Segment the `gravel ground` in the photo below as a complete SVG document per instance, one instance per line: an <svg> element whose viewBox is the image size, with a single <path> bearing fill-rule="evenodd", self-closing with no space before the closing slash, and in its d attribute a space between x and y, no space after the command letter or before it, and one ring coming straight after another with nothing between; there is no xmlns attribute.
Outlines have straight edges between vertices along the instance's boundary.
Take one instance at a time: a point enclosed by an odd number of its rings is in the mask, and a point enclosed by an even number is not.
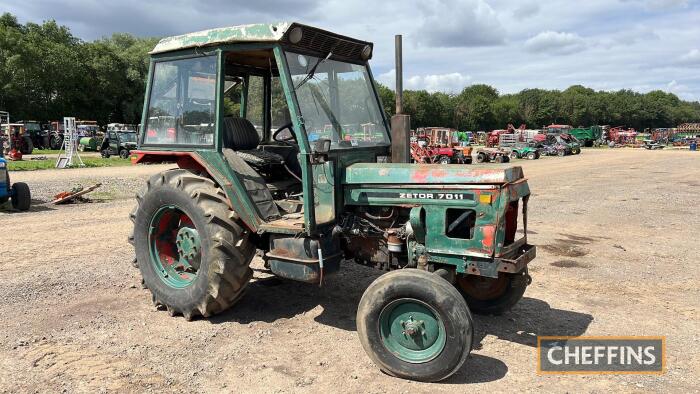
<svg viewBox="0 0 700 394"><path fill-rule="evenodd" d="M0 245L0 274L3 278L0 294L0 392L66 391L71 392L168 390L178 392L327 392L331 391L364 392L548 391L563 392L697 392L700 371L699 340L700 276L695 268L698 252L700 157L696 152L621 150L586 150L579 156L516 162L524 167L533 195L530 206L531 241L540 247L530 270L533 280L522 301L504 316L476 316L476 347L462 369L447 381L432 385L394 379L379 372L362 350L355 331L354 311L365 287L380 274L368 268L349 264L321 288L269 277L255 261L255 278L244 298L233 309L213 318L189 322L153 308L148 291L141 289L138 272L130 266L134 251L125 241L131 225L127 216L134 204L131 197L149 175L168 167L154 166L39 171L13 174L13 180L29 182L36 203L29 213L0 211L0 225L6 230ZM536 336L541 335L583 335L667 335L667 372L659 376L629 375L536 375ZM53 206L40 204L59 191L102 181L100 203Z"/></svg>

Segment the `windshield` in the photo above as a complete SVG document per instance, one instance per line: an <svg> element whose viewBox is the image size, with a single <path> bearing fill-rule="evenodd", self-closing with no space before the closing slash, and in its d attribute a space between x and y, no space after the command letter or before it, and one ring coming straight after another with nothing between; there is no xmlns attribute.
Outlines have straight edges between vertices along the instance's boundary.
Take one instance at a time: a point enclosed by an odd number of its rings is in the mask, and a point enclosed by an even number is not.
<svg viewBox="0 0 700 394"><path fill-rule="evenodd" d="M372 82L365 66L348 63L290 52L286 53L293 83L309 141L313 142L320 138L331 139L331 148L343 148L381 146L389 144L388 132L373 90Z"/></svg>
<svg viewBox="0 0 700 394"><path fill-rule="evenodd" d="M120 141L125 142L136 142L136 133L119 133L118 138L119 136Z"/></svg>

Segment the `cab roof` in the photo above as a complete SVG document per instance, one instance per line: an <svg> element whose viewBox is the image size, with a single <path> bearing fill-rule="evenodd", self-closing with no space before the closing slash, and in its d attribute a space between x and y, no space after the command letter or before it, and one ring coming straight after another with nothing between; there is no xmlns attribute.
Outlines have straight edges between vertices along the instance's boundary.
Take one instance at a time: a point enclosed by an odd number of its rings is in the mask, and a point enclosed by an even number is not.
<svg viewBox="0 0 700 394"><path fill-rule="evenodd" d="M266 24L252 24L217 28L164 38L159 41L150 54L157 54L195 48L208 47L225 44L244 43L266 43L283 42L293 46L304 47L308 49L326 51L332 49L333 53L342 57L357 57L365 46L370 46L370 58L372 44L313 27L293 22L277 22ZM296 26L301 29L302 34L294 41L289 39L290 34Z"/></svg>

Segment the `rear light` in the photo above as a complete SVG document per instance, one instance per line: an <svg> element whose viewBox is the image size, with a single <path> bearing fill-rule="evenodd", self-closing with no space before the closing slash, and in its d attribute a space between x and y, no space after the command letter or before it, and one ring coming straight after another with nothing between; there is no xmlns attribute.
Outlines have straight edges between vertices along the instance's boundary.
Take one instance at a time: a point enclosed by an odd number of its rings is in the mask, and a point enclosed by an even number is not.
<svg viewBox="0 0 700 394"><path fill-rule="evenodd" d="M157 137L157 133L156 130L152 129L150 129L147 131L147 135L149 138L153 138Z"/></svg>
<svg viewBox="0 0 700 394"><path fill-rule="evenodd" d="M171 140L175 140L176 138L176 129L174 128L168 128L167 131L167 138Z"/></svg>

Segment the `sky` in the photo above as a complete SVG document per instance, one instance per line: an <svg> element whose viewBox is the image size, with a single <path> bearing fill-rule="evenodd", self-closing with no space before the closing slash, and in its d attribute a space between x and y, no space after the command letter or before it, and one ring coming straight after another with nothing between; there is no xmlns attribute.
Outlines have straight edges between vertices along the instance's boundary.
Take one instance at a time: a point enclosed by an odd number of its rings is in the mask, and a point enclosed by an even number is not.
<svg viewBox="0 0 700 394"><path fill-rule="evenodd" d="M173 0L167 1L133 0L108 1L98 0L0 0L0 11L15 14L22 23L54 19L60 24L69 26L73 34L85 40L93 40L121 31L140 36L168 36L221 26L278 21L296 21L375 43L371 64L375 78L392 88L394 84L394 34L402 34L404 46L404 88L457 93L466 86L479 83L491 84L502 93L513 93L528 88L564 89L577 83L598 90L630 89L641 92L659 89L674 93L685 100L700 101L700 0L401 0L302 0L293 2L280 0Z"/></svg>

